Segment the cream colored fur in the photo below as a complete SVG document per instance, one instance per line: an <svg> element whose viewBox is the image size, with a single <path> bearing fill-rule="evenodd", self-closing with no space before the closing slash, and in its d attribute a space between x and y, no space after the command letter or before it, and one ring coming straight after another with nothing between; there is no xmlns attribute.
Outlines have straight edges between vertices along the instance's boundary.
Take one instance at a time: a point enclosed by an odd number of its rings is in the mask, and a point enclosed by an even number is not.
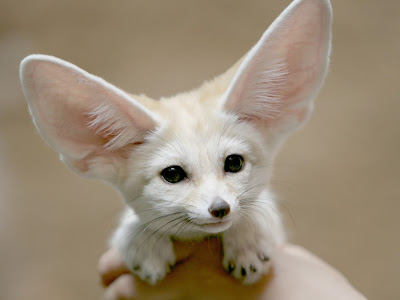
<svg viewBox="0 0 400 300"><path fill-rule="evenodd" d="M129 95L112 85L65 61L47 55L30 55L21 62L21 82L34 122L43 138L61 155L61 159L73 170L82 176L101 179L111 183L121 194L128 208L110 243L119 248L128 267L141 278L153 284L162 279L175 262L171 239L197 239L216 234L221 236L224 249L224 267L236 278L247 284L255 282L268 270L270 249L285 239L278 208L269 187L273 158L285 138L308 119L313 107L312 102L326 75L330 49L331 8L328 0L295 0L275 21L251 50L227 72L204 84L198 89L172 97L154 100L142 95ZM187 176L175 183L167 182L161 172L172 166L180 166ZM245 161L238 172L225 171L224 165L229 155L240 155ZM223 202L225 207L221 216L211 208Z"/></svg>

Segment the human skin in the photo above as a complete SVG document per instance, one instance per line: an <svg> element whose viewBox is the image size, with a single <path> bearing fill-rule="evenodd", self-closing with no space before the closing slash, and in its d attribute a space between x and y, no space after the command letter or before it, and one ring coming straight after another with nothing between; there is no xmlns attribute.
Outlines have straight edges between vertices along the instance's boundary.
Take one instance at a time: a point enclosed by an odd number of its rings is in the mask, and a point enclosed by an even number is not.
<svg viewBox="0 0 400 300"><path fill-rule="evenodd" d="M169 274L157 285L151 286L132 275L124 265L118 251L114 248L109 250L100 258L99 269L103 284L106 288L105 299L109 300L120 299L219 299L243 299L288 300L292 299L323 300L359 300L366 299L362 294L355 290L343 275L319 258L302 247L287 244L274 249L271 256L271 271L255 284L251 285L244 285L229 275L222 267L222 250L220 242L216 237L199 242L174 242L177 263Z"/></svg>

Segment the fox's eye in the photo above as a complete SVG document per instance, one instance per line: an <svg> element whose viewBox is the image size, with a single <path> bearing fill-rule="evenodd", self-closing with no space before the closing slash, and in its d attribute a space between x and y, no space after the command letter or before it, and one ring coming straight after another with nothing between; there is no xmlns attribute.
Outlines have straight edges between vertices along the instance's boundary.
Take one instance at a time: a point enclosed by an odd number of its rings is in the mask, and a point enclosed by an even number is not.
<svg viewBox="0 0 400 300"><path fill-rule="evenodd" d="M234 173L239 172L242 168L244 163L244 159L241 155L233 154L227 157L225 161L225 165L224 168L225 172L229 172Z"/></svg>
<svg viewBox="0 0 400 300"><path fill-rule="evenodd" d="M187 177L187 176L184 170L179 166L169 166L161 171L161 175L164 179L165 180L170 183L177 183L181 181Z"/></svg>

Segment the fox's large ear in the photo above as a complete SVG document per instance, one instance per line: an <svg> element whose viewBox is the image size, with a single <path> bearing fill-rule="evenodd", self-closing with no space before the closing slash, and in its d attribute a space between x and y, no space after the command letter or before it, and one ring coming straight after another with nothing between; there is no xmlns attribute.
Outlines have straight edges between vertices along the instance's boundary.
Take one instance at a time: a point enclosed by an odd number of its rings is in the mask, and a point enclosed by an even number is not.
<svg viewBox="0 0 400 300"><path fill-rule="evenodd" d="M318 91L326 75L329 59L331 40L331 25L332 19L331 6L329 0L295 0L288 7L273 23L263 35L259 42L254 46L241 63L222 101L224 110L238 115L242 119L252 121L274 133L285 134L306 121L313 107L312 100Z"/></svg>
<svg viewBox="0 0 400 300"><path fill-rule="evenodd" d="M61 154L62 160L80 175L110 180L114 180L118 175L119 165L123 165L123 161L128 147L142 142L146 133L154 129L156 124L150 111L119 89L99 78L69 63L51 56L39 55L32 55L25 58L21 63L20 74L23 91L27 100L34 122L39 132L49 145Z"/></svg>

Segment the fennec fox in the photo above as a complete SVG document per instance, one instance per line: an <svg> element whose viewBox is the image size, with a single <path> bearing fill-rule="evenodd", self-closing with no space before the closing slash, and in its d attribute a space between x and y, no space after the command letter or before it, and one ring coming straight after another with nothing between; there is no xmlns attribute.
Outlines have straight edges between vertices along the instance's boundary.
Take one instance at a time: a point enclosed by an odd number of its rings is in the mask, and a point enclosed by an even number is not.
<svg viewBox="0 0 400 300"><path fill-rule="evenodd" d="M283 140L308 119L313 107L313 100L321 86L327 72L331 40L331 7L328 0L295 0L272 24L253 48L228 71L194 90L171 97L154 100L142 95L131 95L68 62L47 55L30 55L22 61L20 70L22 86L35 124L40 134L53 149L60 153L61 160L81 176L106 180L121 193L127 208L110 243L119 248L126 263L133 273L152 284L161 280L175 263L172 240L200 239L214 234L221 237L224 253L223 266L232 275L246 284L254 283L268 270L270 249L283 241L285 237L276 203L269 187L272 161Z"/></svg>

